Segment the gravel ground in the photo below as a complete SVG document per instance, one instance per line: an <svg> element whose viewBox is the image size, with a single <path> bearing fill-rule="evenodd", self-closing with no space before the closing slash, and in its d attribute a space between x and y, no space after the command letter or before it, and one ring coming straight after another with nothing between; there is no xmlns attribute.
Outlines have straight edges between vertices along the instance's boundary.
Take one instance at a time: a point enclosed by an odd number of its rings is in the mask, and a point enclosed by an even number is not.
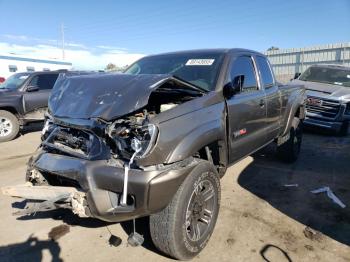
<svg viewBox="0 0 350 262"><path fill-rule="evenodd" d="M204 250L194 261L350 261L350 137L336 137L329 134L309 133L305 133L300 159L294 164L284 164L276 160L272 146L265 149L229 168L222 182L222 197L220 213L213 236ZM93 219L80 219L65 211L56 211L37 214L33 217L17 217L10 215L13 211L11 206L19 207L23 204L18 200L0 195L0 261L141 261L169 261L170 259L159 254L150 240L146 218L137 221L137 230L145 236L145 242L142 247L134 248L127 245L127 236L131 229L131 223L109 224ZM27 160L39 144L40 132L29 132L14 141L0 144L0 186L23 184ZM336 205L324 194L314 195L310 191L327 185L348 206L343 209ZM69 225L64 228L63 236L55 241L49 240L48 234L53 228L62 224ZM112 247L107 243L111 232L124 240L119 247Z"/></svg>

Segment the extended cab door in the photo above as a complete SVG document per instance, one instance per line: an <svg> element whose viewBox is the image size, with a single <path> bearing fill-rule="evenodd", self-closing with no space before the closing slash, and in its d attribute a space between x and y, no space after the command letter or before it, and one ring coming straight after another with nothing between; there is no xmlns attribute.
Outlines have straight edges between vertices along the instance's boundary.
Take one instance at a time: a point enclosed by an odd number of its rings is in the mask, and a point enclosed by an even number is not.
<svg viewBox="0 0 350 262"><path fill-rule="evenodd" d="M24 110L26 119L44 119L44 112L46 111L48 104L48 99L50 95L52 89L58 77L58 73L48 73L42 74L34 75L27 85L23 98Z"/></svg>
<svg viewBox="0 0 350 262"><path fill-rule="evenodd" d="M280 120L282 104L279 88L275 80L272 69L266 57L258 55L255 58L259 71L261 86L264 88L266 96L266 110L267 114L266 121L267 126L266 127L266 134L267 140L271 140L277 137L280 130L281 125Z"/></svg>
<svg viewBox="0 0 350 262"><path fill-rule="evenodd" d="M229 158L231 163L232 163L251 153L266 143L266 137L263 129L266 127L266 98L264 90L260 86L256 65L251 55L240 55L233 58L231 63L229 77L232 82L238 77L241 77L240 92L227 99L228 119L228 133L229 137L228 141L230 150Z"/></svg>

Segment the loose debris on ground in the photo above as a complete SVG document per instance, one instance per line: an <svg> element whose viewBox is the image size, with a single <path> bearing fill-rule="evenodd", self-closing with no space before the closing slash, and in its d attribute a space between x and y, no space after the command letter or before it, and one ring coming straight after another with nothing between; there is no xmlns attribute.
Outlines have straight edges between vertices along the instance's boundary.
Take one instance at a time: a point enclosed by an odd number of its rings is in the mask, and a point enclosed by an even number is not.
<svg viewBox="0 0 350 262"><path fill-rule="evenodd" d="M53 240L55 241L62 237L63 236L70 232L70 226L66 225L67 224L63 224L52 228L50 232L48 233L48 237Z"/></svg>

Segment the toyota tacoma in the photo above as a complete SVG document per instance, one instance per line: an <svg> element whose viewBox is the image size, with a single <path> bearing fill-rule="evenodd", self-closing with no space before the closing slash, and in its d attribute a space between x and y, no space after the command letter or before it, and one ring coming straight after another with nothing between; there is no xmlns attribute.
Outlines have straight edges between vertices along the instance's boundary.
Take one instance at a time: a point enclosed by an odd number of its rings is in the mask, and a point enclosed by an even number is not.
<svg viewBox="0 0 350 262"><path fill-rule="evenodd" d="M279 157L288 162L296 161L300 150L305 106L304 87L299 85L282 85L276 82L267 58L258 52L242 49L211 49L207 50L184 51L144 57L130 66L123 74L110 73L80 76L60 76L57 81L50 97L46 123L43 130L41 147L29 162L26 176L27 184L1 188L4 194L27 199L36 204L18 212L22 215L59 208L68 208L81 217L92 217L111 222L117 222L149 216L151 237L156 247L164 253L177 259L186 260L196 256L206 245L214 229L220 207L220 179L228 167L270 143L276 142Z"/></svg>

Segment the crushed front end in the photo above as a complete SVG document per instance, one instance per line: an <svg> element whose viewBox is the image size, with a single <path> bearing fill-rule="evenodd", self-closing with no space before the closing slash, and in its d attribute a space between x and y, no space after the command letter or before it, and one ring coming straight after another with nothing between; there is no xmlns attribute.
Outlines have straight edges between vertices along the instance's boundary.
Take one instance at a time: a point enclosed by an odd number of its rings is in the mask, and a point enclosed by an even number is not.
<svg viewBox="0 0 350 262"><path fill-rule="evenodd" d="M143 165L137 161L148 155L156 147L159 134L158 126L151 121L156 115L201 95L197 92L187 93L179 95L177 91L173 96L164 97L164 89L159 88L155 93L148 92L147 104L134 105L130 110L123 108L125 115L121 116L109 109L116 104L110 98L101 98L111 92L104 90L100 96L94 96L95 111L88 113L93 116L88 118L75 115L76 111L69 109L63 112L62 107L55 108L53 101L57 98L54 92L51 98L50 114L46 115L46 121L42 134L42 143L36 154L29 160L26 178L27 182L26 186L11 187L3 189L3 193L12 196L25 198L37 204L19 214L27 214L59 208L68 208L81 217L94 217L105 221L118 222L152 214L166 207L187 175L196 164L194 159L190 158L170 164ZM164 81L155 78L157 84L164 86ZM75 88L72 96L79 93L79 88ZM62 97L62 92L56 90L58 95ZM107 101L111 103L108 107L104 107ZM126 99L124 93L120 99ZM114 89L114 95L119 93ZM64 82L62 86L68 83ZM80 112L86 113L86 110Z"/></svg>

